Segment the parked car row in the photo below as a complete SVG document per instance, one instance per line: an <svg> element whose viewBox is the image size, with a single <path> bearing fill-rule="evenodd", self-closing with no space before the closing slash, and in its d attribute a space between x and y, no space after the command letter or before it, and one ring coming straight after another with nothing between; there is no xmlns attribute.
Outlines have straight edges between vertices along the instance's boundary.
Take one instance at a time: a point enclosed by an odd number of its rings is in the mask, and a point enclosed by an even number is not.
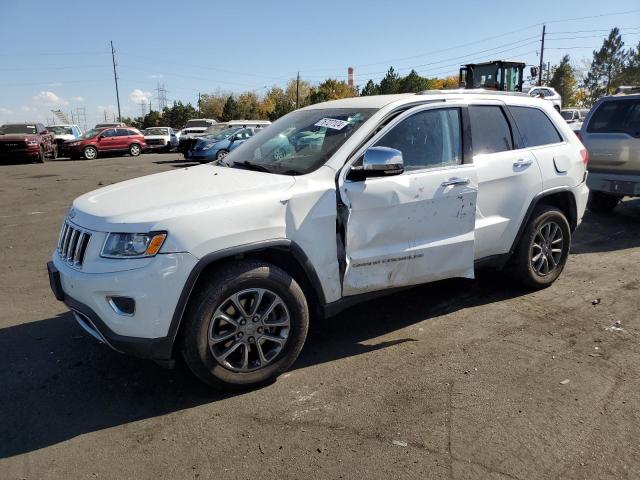
<svg viewBox="0 0 640 480"><path fill-rule="evenodd" d="M180 132L178 149L181 153L186 154L195 147L198 138L216 135L221 131L230 128L251 128L255 131L266 127L272 123L270 121L262 120L235 120L224 122L219 122L207 127L199 126L189 126L191 122L201 121L199 120L187 122L187 126Z"/></svg>

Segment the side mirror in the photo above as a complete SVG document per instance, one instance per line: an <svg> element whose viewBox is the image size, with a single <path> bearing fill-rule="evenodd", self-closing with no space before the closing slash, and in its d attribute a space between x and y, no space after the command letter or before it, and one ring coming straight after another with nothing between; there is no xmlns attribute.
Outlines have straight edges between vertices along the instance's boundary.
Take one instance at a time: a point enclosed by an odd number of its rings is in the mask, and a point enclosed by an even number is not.
<svg viewBox="0 0 640 480"><path fill-rule="evenodd" d="M399 150L387 147L380 146L376 147L371 147L366 150L364 154L363 164L362 168L366 176L387 175L397 175L403 173L404 167L402 152Z"/></svg>

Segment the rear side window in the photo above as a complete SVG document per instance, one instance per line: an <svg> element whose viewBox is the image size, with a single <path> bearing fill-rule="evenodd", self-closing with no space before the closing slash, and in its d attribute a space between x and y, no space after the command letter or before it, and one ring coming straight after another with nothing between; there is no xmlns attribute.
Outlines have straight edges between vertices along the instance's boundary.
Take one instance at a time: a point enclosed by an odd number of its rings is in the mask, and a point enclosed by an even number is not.
<svg viewBox="0 0 640 480"><path fill-rule="evenodd" d="M483 154L513 150L513 143L511 130L507 120L501 107L497 106L470 106L468 110L471 124L472 141L474 154Z"/></svg>
<svg viewBox="0 0 640 480"><path fill-rule="evenodd" d="M622 100L605 102L595 111L590 120L587 130L590 133L626 133L635 137L640 137L640 100Z"/></svg>
<svg viewBox="0 0 640 480"><path fill-rule="evenodd" d="M562 138L553 124L546 114L537 108L523 107L508 107L513 116L518 129L523 139L524 147L532 147L563 142Z"/></svg>
<svg viewBox="0 0 640 480"><path fill-rule="evenodd" d="M131 135L130 131L126 129L118 128L117 131L116 136L126 136Z"/></svg>

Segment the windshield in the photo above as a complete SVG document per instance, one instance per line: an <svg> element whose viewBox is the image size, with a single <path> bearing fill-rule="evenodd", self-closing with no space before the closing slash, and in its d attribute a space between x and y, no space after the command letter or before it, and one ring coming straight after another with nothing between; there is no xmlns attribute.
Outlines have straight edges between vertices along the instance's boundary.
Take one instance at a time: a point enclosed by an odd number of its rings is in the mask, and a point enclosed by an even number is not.
<svg viewBox="0 0 640 480"><path fill-rule="evenodd" d="M0 127L0 134L36 134L36 129L35 125L21 124L7 124L9 125L4 125Z"/></svg>
<svg viewBox="0 0 640 480"><path fill-rule="evenodd" d="M186 125L185 128L198 127L207 127L211 126L214 122L206 120L189 120Z"/></svg>
<svg viewBox="0 0 640 480"><path fill-rule="evenodd" d="M204 138L211 140L218 141L223 140L229 137L236 132L237 132L242 129L240 128L231 128L220 131L216 134L212 135L205 135Z"/></svg>
<svg viewBox="0 0 640 480"><path fill-rule="evenodd" d="M57 135L73 135L73 133L71 127L59 126L48 126L47 129L48 131Z"/></svg>
<svg viewBox="0 0 640 480"><path fill-rule="evenodd" d="M230 166L241 167L258 167L263 170L273 173L292 175L306 174L322 166L355 131L377 110L373 109L346 109L315 109L295 111L283 117L244 143L225 157L224 163Z"/></svg>
<svg viewBox="0 0 640 480"><path fill-rule="evenodd" d="M574 111L572 110L561 111L561 116L566 120L572 120L574 115Z"/></svg>
<svg viewBox="0 0 640 480"><path fill-rule="evenodd" d="M103 129L104 128L94 128L84 133L80 138L87 139L91 138L99 134Z"/></svg>
<svg viewBox="0 0 640 480"><path fill-rule="evenodd" d="M151 135L169 135L168 128L147 128L144 132L144 136Z"/></svg>
<svg viewBox="0 0 640 480"><path fill-rule="evenodd" d="M225 123L223 124L218 124L208 127L205 132L206 135L211 135L231 127Z"/></svg>

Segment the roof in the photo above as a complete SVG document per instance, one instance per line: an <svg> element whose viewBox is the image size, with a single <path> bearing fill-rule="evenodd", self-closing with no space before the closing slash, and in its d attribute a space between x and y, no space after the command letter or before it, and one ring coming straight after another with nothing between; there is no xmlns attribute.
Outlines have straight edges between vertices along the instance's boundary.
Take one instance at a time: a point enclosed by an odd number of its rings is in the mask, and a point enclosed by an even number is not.
<svg viewBox="0 0 640 480"><path fill-rule="evenodd" d="M352 97L315 104L305 107L304 110L324 108L359 108L363 109L368 108L379 109L391 103L401 100L416 97L412 92L407 94L384 95L366 96Z"/></svg>
<svg viewBox="0 0 640 480"><path fill-rule="evenodd" d="M391 105L398 106L405 104L419 104L441 99L446 100L504 100L511 104L532 105L549 104L548 100L536 98L521 92L510 92L479 89L457 89L453 90L428 90L416 94L412 93L406 94L353 97L306 106L303 110L334 108L352 108L359 109L370 108L378 110Z"/></svg>

